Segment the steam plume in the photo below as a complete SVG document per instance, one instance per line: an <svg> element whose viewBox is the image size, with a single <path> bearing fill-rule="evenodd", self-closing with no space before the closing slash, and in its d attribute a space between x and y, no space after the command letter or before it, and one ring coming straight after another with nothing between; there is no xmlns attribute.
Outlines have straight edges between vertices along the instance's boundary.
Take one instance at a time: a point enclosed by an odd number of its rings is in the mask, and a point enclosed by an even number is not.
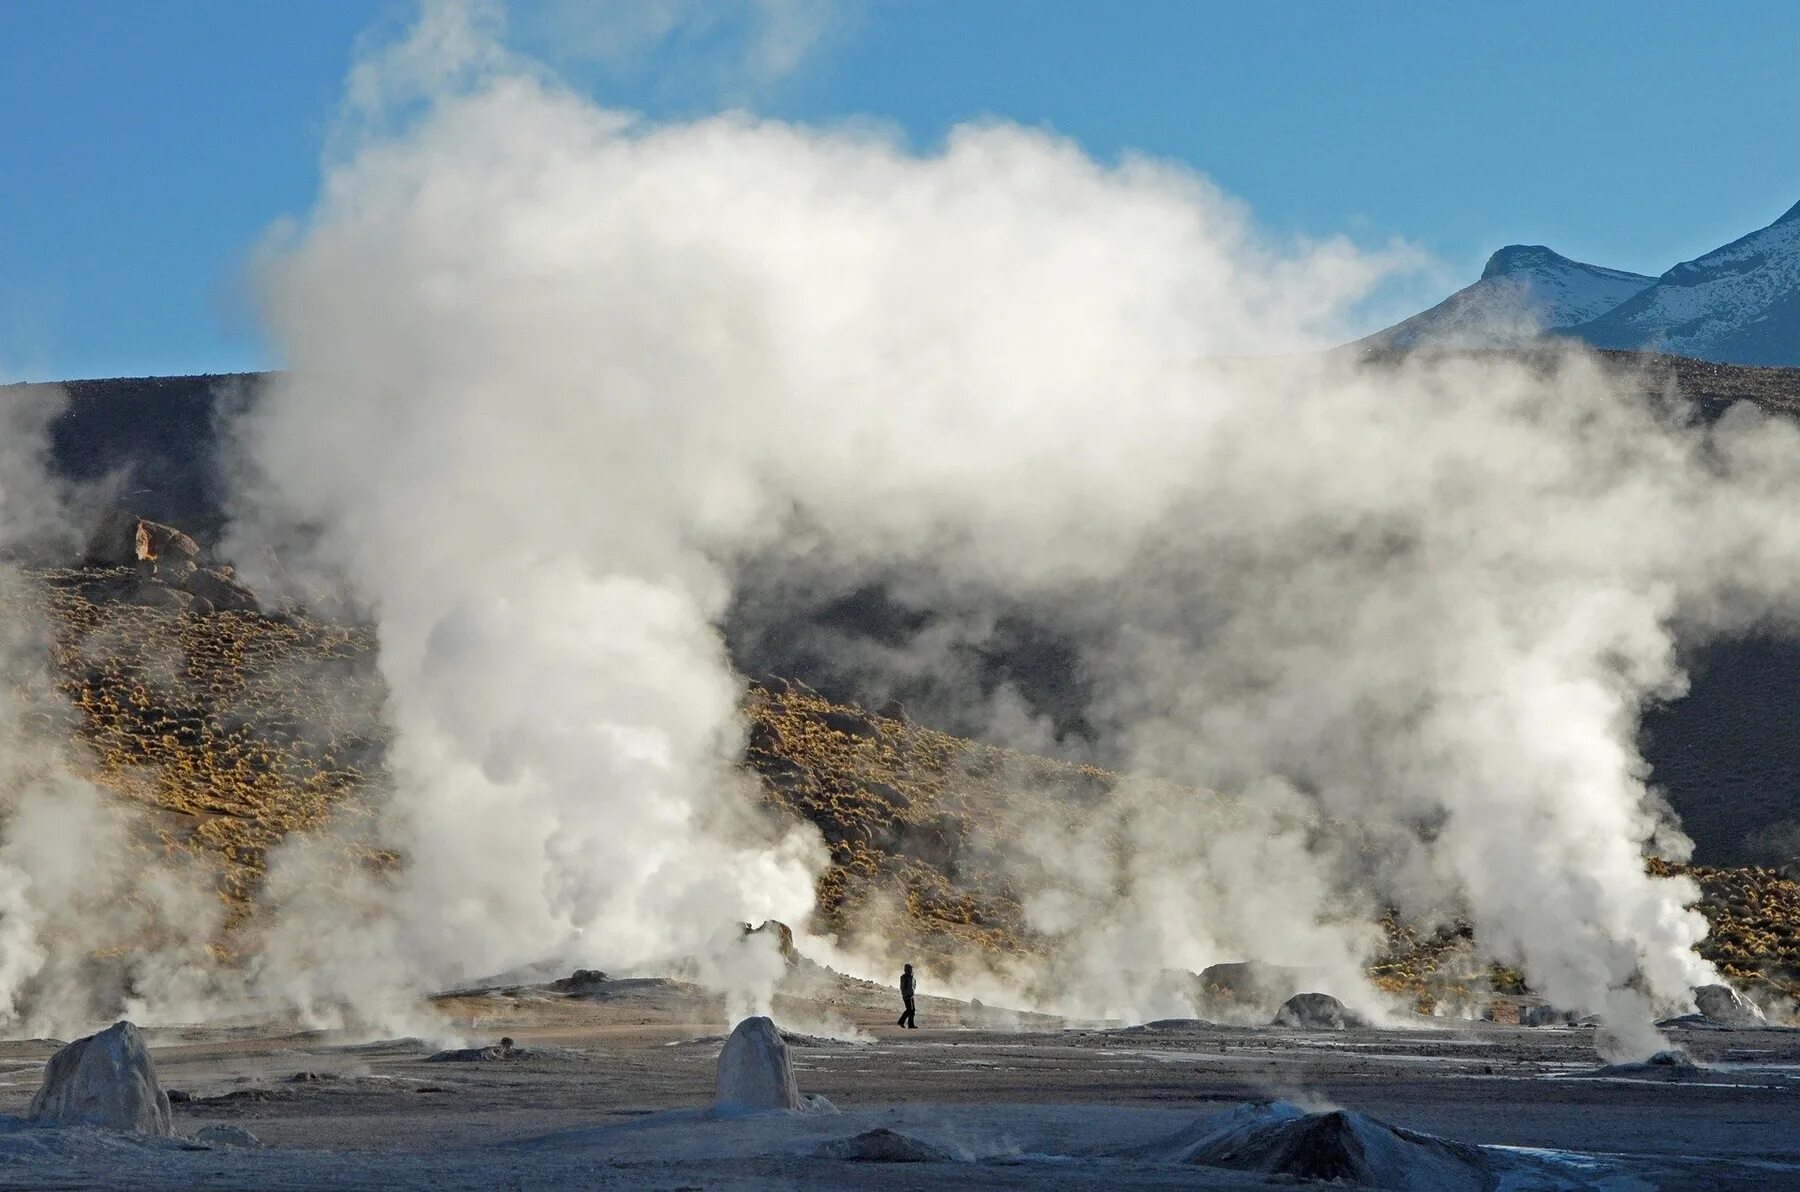
<svg viewBox="0 0 1800 1192"><path fill-rule="evenodd" d="M1692 884L1646 876L1645 846L1666 839L1633 740L1640 706L1681 690L1676 645L1792 612L1795 431L1743 410L1699 428L1579 358L1439 360L1376 368L1305 351L1344 333L1346 311L1406 254L1263 242L1244 210L1192 172L1139 158L1106 167L1059 138L998 123L962 128L924 156L876 136L732 116L661 126L599 109L486 44L433 72L425 114L398 132L371 133L329 171L321 204L266 263L267 318L291 367L246 433L264 488L246 497L240 542L311 527L317 564L345 577L378 617L397 734L395 831L410 860L383 941L431 976L555 954L632 961L700 946L727 917L804 919L821 853L807 831L764 823L736 770L739 691L716 628L748 563L778 561L794 576L899 577L919 604L945 611L929 634L866 663L872 675L926 671L1019 608L1072 641L1097 744L1119 765L1242 794L1222 818L1126 792L1078 826L1110 834L1110 852L1049 825L1016 849L1036 925L1063 938L1069 995L1098 1008L1147 1004L1141 974L1252 954L1357 969L1377 905L1473 916L1483 943L1560 1004L1608 1012L1629 1051L1649 1048L1649 1011L1707 977Z"/></svg>

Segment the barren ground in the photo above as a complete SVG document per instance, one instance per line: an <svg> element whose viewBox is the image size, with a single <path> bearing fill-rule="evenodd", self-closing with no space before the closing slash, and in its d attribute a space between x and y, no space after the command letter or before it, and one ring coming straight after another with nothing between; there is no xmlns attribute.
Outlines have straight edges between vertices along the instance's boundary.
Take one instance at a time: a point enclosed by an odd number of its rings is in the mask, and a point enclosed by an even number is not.
<svg viewBox="0 0 1800 1192"><path fill-rule="evenodd" d="M922 997L920 1031L895 1030L893 991L844 978L814 985L812 997L777 997L775 1018L800 1030L833 1029L844 1038L798 1037L790 1046L802 1091L827 1096L840 1113L714 1119L707 1111L725 1017L722 1001L680 981L611 979L594 992L568 996L541 985L469 992L438 999L437 1010L471 1044L512 1036L527 1056L477 1062L430 1062L433 1045L413 1038L372 1042L269 1026L158 1028L149 1033L181 1135L218 1123L246 1127L266 1145L254 1150L0 1126L0 1188L321 1188L351 1185L445 1189L511 1187L716 1188L1292 1187L1260 1177L1172 1163L1173 1149L1199 1119L1242 1103L1278 1097L1356 1109L1402 1126L1481 1145L1557 1153L1496 1152L1502 1163L1526 1163L1501 1188L1800 1188L1800 1030L1678 1030L1676 1041L1712 1069L1689 1081L1595 1077L1591 1029L1514 1027L1420 1019L1417 1028L1314 1033L1194 1024L1128 1028L1076 1024ZM872 1165L811 1157L816 1145L881 1124L949 1150L953 1163ZM0 1043L0 1113L23 1114L53 1042Z"/></svg>

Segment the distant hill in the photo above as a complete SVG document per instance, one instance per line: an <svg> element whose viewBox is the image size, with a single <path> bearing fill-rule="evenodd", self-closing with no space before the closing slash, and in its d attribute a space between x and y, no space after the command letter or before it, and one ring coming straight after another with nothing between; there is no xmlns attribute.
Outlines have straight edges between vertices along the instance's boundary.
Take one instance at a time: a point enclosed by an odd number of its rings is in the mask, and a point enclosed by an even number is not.
<svg viewBox="0 0 1800 1192"><path fill-rule="evenodd" d="M1646 350L1716 362L1758 366L1800 366L1800 203L1774 223L1653 278L1569 260L1542 246L1513 245L1494 253L1479 280L1431 308L1357 342L1359 346L1375 350L1429 348L1514 348L1542 335L1566 335L1607 350Z"/></svg>
<svg viewBox="0 0 1800 1192"><path fill-rule="evenodd" d="M1598 317L1655 283L1654 278L1570 260L1541 245L1508 245L1492 255L1477 282L1458 291L1439 304L1360 342L1366 347L1403 349L1424 346L1451 348L1491 348L1519 346L1546 332L1563 331Z"/></svg>
<svg viewBox="0 0 1800 1192"><path fill-rule="evenodd" d="M51 464L61 476L83 482L115 481L119 501L144 517L181 527L208 542L215 541L224 522L228 490L220 438L221 421L253 399L268 374L240 374L77 380L50 385L28 384L0 386L0 398L17 401L43 389L60 388L68 395L65 412L50 425Z"/></svg>

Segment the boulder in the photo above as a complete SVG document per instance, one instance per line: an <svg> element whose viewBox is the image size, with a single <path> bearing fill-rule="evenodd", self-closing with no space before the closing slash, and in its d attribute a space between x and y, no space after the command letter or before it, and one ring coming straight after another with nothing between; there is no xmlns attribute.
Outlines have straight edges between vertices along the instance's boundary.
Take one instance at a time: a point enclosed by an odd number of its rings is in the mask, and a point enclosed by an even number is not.
<svg viewBox="0 0 1800 1192"><path fill-rule="evenodd" d="M1697 1010L1707 1018L1731 1026L1752 1027L1766 1025L1766 1019L1761 1009L1729 985L1715 984L1696 988L1694 994Z"/></svg>
<svg viewBox="0 0 1800 1192"><path fill-rule="evenodd" d="M158 573L184 564L189 567L195 565L200 553L198 545L190 536L171 526L139 518L134 526L133 539L135 562Z"/></svg>
<svg viewBox="0 0 1800 1192"><path fill-rule="evenodd" d="M146 574L184 578L198 562L201 550L194 539L177 528L140 517L126 510L114 509L103 516L90 539L84 557L87 565L105 567L134 567Z"/></svg>
<svg viewBox="0 0 1800 1192"><path fill-rule="evenodd" d="M1358 1017L1334 997L1322 993L1311 992L1296 994L1286 1000L1277 1011L1271 1025L1299 1029L1318 1030L1322 1029L1339 1030L1360 1024Z"/></svg>
<svg viewBox="0 0 1800 1192"><path fill-rule="evenodd" d="M1182 1162L1305 1180L1340 1181L1358 1186L1431 1192L1483 1192L1493 1186L1497 1175L1494 1164L1480 1148L1400 1128L1353 1111L1340 1109L1308 1113L1288 1102L1240 1107L1205 1124L1205 1133L1175 1157Z"/></svg>
<svg viewBox="0 0 1800 1192"><path fill-rule="evenodd" d="M170 1103L160 1085L140 1030L130 1022L122 1021L102 1032L70 1043L53 1054L46 1066L43 1084L29 1107L28 1118L36 1124L50 1126L90 1125L113 1130L163 1136L172 1134Z"/></svg>
<svg viewBox="0 0 1800 1192"><path fill-rule="evenodd" d="M751 1112L771 1110L801 1110L805 1106L797 1088L787 1046L771 1019L765 1016L752 1016L739 1023L725 1042L717 1063L714 1109L719 1112Z"/></svg>
<svg viewBox="0 0 1800 1192"><path fill-rule="evenodd" d="M949 1162L953 1157L939 1148L885 1128L875 1128L846 1139L831 1140L820 1145L815 1152L815 1157L852 1161L875 1162Z"/></svg>

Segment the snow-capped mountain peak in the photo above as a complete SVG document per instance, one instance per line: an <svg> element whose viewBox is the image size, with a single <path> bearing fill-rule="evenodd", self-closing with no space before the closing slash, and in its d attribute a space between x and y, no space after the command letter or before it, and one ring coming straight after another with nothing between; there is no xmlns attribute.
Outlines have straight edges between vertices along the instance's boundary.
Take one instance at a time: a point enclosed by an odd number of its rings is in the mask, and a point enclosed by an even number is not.
<svg viewBox="0 0 1800 1192"><path fill-rule="evenodd" d="M1605 313L1572 329L1571 333L1603 348L1647 348L1711 360L1750 365L1800 365L1800 204L1796 204L1772 224L1713 251L1670 268L1655 284Z"/></svg>
<svg viewBox="0 0 1800 1192"><path fill-rule="evenodd" d="M1654 283L1654 278L1571 260L1542 245L1508 245L1490 256L1479 280L1426 311L1361 341L1365 347L1402 348L1422 346L1453 347L1513 347L1550 331L1560 331L1595 318Z"/></svg>

